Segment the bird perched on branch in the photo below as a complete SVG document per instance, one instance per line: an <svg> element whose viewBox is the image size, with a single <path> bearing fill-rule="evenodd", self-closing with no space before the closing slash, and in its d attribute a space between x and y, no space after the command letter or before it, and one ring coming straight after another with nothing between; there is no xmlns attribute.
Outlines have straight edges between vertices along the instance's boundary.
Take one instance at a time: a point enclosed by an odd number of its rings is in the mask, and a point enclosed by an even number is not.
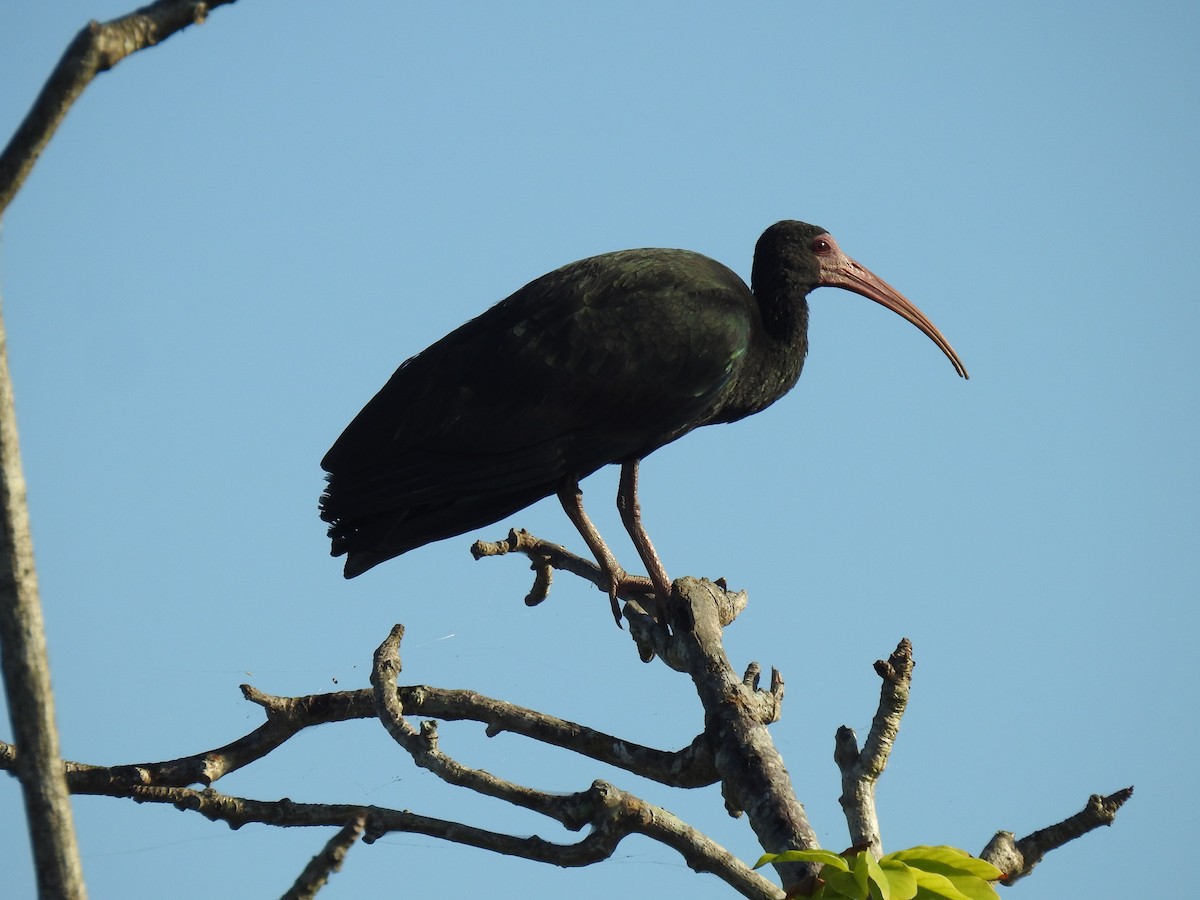
<svg viewBox="0 0 1200 900"><path fill-rule="evenodd" d="M901 315L932 339L965 379L968 372L948 342L920 310L887 283L844 254L825 229L797 221L783 221L769 227L756 243L750 287L728 267L698 253L674 249L640 249L614 252L574 262L537 279L403 363L349 425L321 461L329 480L319 504L336 556L346 554L346 578L428 543L489 525L555 493L609 579L613 598L627 577L584 512L578 481L606 464L621 464L618 509L658 596L670 596L670 580L641 522L637 494L638 461L702 425L734 422L770 406L797 383L807 351L808 293L823 285L858 293Z"/></svg>

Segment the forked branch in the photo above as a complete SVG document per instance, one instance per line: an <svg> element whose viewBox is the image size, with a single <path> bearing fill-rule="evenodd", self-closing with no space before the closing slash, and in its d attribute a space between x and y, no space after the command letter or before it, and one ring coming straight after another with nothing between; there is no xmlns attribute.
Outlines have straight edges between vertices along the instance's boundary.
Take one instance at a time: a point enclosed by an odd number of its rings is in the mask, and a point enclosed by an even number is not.
<svg viewBox="0 0 1200 900"><path fill-rule="evenodd" d="M550 817L572 831L590 825L592 838L600 837L602 845L611 849L627 834L640 833L679 851L693 870L712 872L747 896L779 898L780 891L723 848L670 813L608 783L596 780L588 791L570 795L553 794L513 783L482 770L465 767L440 750L435 722L426 720L419 729L410 724L393 681L401 669L399 650L404 628L398 624L376 652L372 675L377 713L390 735L412 756L415 763L437 775L442 780ZM564 858L547 860L562 865L572 865Z"/></svg>
<svg viewBox="0 0 1200 900"><path fill-rule="evenodd" d="M882 855L882 843L875 801L875 786L886 767L908 700L914 663L911 642L904 637L888 660L877 660L874 667L882 682L880 699L866 742L860 752L854 730L844 725L836 732L834 758L841 773L842 793L839 799L848 824L851 846L867 846L877 857Z"/></svg>

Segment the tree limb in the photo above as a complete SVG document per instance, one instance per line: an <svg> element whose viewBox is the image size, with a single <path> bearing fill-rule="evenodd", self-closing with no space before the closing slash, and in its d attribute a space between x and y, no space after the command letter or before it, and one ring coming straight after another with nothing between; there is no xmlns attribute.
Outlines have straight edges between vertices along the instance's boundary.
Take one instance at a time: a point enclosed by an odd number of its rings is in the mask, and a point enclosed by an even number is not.
<svg viewBox="0 0 1200 900"><path fill-rule="evenodd" d="M677 850L693 870L714 873L747 897L779 899L781 890L700 832L663 809L599 780L589 790L569 795L549 794L509 784L489 774L467 769L437 751L436 728L428 721L418 731L405 723L401 729L419 753L431 752L438 757L429 768L449 774L448 781L533 809L574 830L591 825L591 832L575 844L557 844L538 837L520 838L449 821L385 808L334 804L301 804L289 800L265 801L229 796L208 787L201 790L164 783L169 780L211 781L270 753L287 739L312 724L376 716L374 702L379 692L368 690L291 698L272 697L243 686L245 695L268 711L268 723L220 749L162 763L109 767L66 763L71 792L129 798L141 802L168 803L237 828L252 822L285 826L346 826L361 817L365 823L362 838L369 843L392 831L418 833L497 852L561 866L583 866L609 858L625 835L640 833ZM520 729L521 720L540 715L463 692L417 687L381 691L405 709L408 701L425 716L440 706L450 709L455 698L466 704L455 711L457 717L501 718L489 726L489 734ZM674 756L606 738L614 746L610 754L592 753L634 771L636 759L676 756L676 763L705 758L691 747ZM571 750L570 734L580 727L545 716L558 733L558 743ZM0 768L13 768L19 756L14 747L0 741ZM686 771L686 767L663 765L663 771ZM600 739L597 731L584 744Z"/></svg>
<svg viewBox="0 0 1200 900"><path fill-rule="evenodd" d="M14 739L24 750L14 763L22 792L40 897L82 898L86 895L68 791L60 756L49 665L29 523L25 484L18 440L13 390L8 366L5 330L0 316L0 516L4 522L0 531L0 660Z"/></svg>
<svg viewBox="0 0 1200 900"><path fill-rule="evenodd" d="M647 747L578 724L466 690L452 690L420 685L397 687L402 706L412 714L450 721L476 721L485 725L488 737L507 732L565 749L672 787L690 788L706 786L719 781L707 739L701 734L680 751L665 751ZM168 786L211 785L224 776L264 757L303 730L316 725L376 717L372 689L281 698L263 693L249 685L240 686L246 699L264 708L268 722L222 747L171 760L102 767L68 761L64 763L71 793L118 793L136 786ZM16 768L17 748L0 740L0 770Z"/></svg>
<svg viewBox="0 0 1200 900"><path fill-rule="evenodd" d="M743 896L757 900L783 900L783 891L718 845L665 810L641 800L601 780L586 791L560 797L564 805L586 812L584 824L593 824L591 832L574 844L559 844L536 836L518 837L445 820L382 807L339 804L298 803L286 798L276 801L262 801L226 795L211 788L139 787L128 795L138 802L169 804L181 810L197 812L212 821L223 821L236 829L251 822L286 827L332 826L341 828L361 817L365 820L362 840L369 844L390 833L414 833L529 860L566 867L582 867L609 859L622 839L632 833L642 834L677 850L694 871L714 873Z"/></svg>
<svg viewBox="0 0 1200 900"><path fill-rule="evenodd" d="M776 671L773 675L771 693L760 692L755 678L737 675L723 650L722 635L724 620L738 604L717 584L690 578L676 580L666 614L670 632L669 645L660 648L659 655L670 665L677 666L690 675L705 711L706 733L712 743L716 767L721 776L726 807L732 816L745 811L758 840L766 852L819 848L818 839L795 792L782 759L769 736L766 725L778 718L784 683ZM817 865L783 862L775 865L785 885L803 884L816 875Z"/></svg>
<svg viewBox="0 0 1200 900"><path fill-rule="evenodd" d="M404 632L403 625L396 625L375 654L371 677L377 714L384 727L397 743L410 754L417 765L430 771L447 783L474 791L557 819L573 830L580 828L587 820L576 818L560 797L517 785L485 771L464 766L439 750L436 720L425 720L418 730L405 717L403 706L395 689L395 679L400 671L399 646Z"/></svg>
<svg viewBox="0 0 1200 900"><path fill-rule="evenodd" d="M1082 811L1058 823L1034 832L1018 840L1012 832L998 831L979 856L991 863L1004 873L1003 884L1010 885L1030 874L1047 853L1100 827L1111 825L1118 811L1133 794L1133 786L1106 796L1092 795Z"/></svg>
<svg viewBox="0 0 1200 900"><path fill-rule="evenodd" d="M235 0L159 0L131 13L104 23L90 21L71 42L35 100L33 105L0 156L0 217L12 201L73 104L97 75L110 69L132 53L151 47L191 25L203 23L210 10Z"/></svg>
<svg viewBox="0 0 1200 900"><path fill-rule="evenodd" d="M563 797L511 786L489 776L479 778L485 792L539 811L573 830L591 825L591 833L573 845L495 833L459 823L376 807L250 800L166 783L170 779L206 783L262 757L309 725L377 716L376 701L393 696L401 714L481 721L490 736L508 730L640 772L638 762L656 761L658 780L671 785L692 782L679 773L721 770L729 810L736 815L750 796L750 821L762 839L787 827L789 807L803 818L803 808L790 796L783 810L759 808L756 786L774 778L782 763L772 748L752 739L731 743L730 732L757 731L778 718L783 692L783 679L773 671L770 691L759 691L759 668L752 663L739 679L713 637L741 602L714 584L687 579L679 581L671 632L662 647L664 661L700 670L709 729L676 755L629 744L571 723L475 694L420 686L386 689L386 679L375 678L380 688L287 698L268 695L243 684L245 698L263 707L269 721L249 734L219 749L176 760L110 768L66 763L70 791L173 804L237 827L248 822L282 825L344 827L362 817L367 843L391 831L419 833L493 851L563 866L582 866L608 858L625 835L639 832L677 850L694 870L713 872L747 897L779 897L782 892L700 833L662 809L597 780L589 790ZM1094 798L1080 815L1016 842L1011 834L1000 832L983 855L1016 880L1028 873L1047 851L1111 820L1132 789L1104 798ZM891 721L901 708L911 673L911 650L903 640L889 661L875 664L885 683L872 732L856 762L866 771L881 771L895 733ZM436 728L426 722L419 730L405 723L401 728L418 753L438 753ZM475 773L444 757L437 761L457 784L475 788ZM13 746L0 742L0 768L14 769L18 756ZM801 883L805 874L784 869L785 884ZM398 653L398 631L380 650ZM728 744L715 761L708 757L719 741ZM780 801L770 796L761 802L776 807Z"/></svg>
<svg viewBox="0 0 1200 900"><path fill-rule="evenodd" d="M554 569L566 571L584 580L589 581L605 594L609 591L609 578L596 562L576 555L561 545L537 537L524 530L511 529L506 539L495 542L476 540L471 547L471 553L476 560L493 556L501 556L514 552L523 554L530 560L531 568L535 573L535 582L524 602L529 606L537 605L547 599ZM653 589L648 578L630 576L618 590L618 596L627 600L652 593Z"/></svg>
<svg viewBox="0 0 1200 900"><path fill-rule="evenodd" d="M747 896L778 898L782 892L710 839L665 810L603 781L595 781L589 791L568 795L554 794L521 786L482 770L465 767L439 749L436 722L426 720L419 730L409 723L393 681L400 671L399 645L405 629L397 624L376 652L371 677L379 716L387 731L412 756L415 763L437 775L442 780L550 817L573 831L591 825L591 836L607 835L610 840L603 843L611 849L627 834L640 833L678 850L692 869L714 873Z"/></svg>
<svg viewBox="0 0 1200 900"><path fill-rule="evenodd" d="M724 652L722 631L746 606L745 592L731 592L722 584L685 578L677 582L664 614L653 615L643 607L640 595L629 596L623 611L644 662L658 655L668 666L691 676L705 710L707 739L710 743L729 813L736 816L745 811L760 842L767 852L819 848L817 837L792 787L787 771L764 726L778 719L783 693L783 678L773 669L771 692L759 692L757 667L737 677ZM539 571L545 568L562 568L587 579L607 593L608 581L598 566L523 531L511 531L507 542L492 544L476 541L471 550L476 559L516 551L526 554L539 574L538 583L548 585L550 579ZM775 865L785 885L801 885L812 881L819 867L811 864L783 863ZM546 596L532 591L526 603L539 603Z"/></svg>
<svg viewBox="0 0 1200 900"><path fill-rule="evenodd" d="M877 659L874 668L883 681L878 707L864 746L860 752L854 730L844 725L836 732L834 759L841 772L842 793L839 799L847 820L851 846L867 846L877 858L883 854L875 797L875 785L885 769L908 701L914 664L911 641L904 637L887 661Z"/></svg>

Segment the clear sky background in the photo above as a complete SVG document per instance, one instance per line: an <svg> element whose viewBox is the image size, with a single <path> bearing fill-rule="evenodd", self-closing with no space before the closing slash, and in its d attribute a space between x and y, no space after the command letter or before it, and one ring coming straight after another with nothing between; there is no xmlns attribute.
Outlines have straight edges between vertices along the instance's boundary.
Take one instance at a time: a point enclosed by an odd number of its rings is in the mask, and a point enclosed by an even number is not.
<svg viewBox="0 0 1200 900"><path fill-rule="evenodd" d="M706 252L748 277L755 238L781 217L823 224L851 254L910 296L950 338L973 376L965 383L920 332L866 299L827 289L812 295L811 354L797 390L759 417L693 434L644 463L642 496L650 530L672 575L724 576L750 593L750 608L726 634L733 663L780 667L789 691L774 737L825 846L846 845L832 735L844 723L865 734L879 694L871 663L910 636L918 659L912 703L878 797L886 847L948 842L977 852L998 828L1025 834L1078 812L1090 794L1137 786L1116 824L1055 853L1010 895L1027 899L1184 895L1195 883L1177 852L1194 830L1198 568L1196 366L1200 143L1200 13L1194 3L913 3L290 4L245 0L98 78L72 111L2 224L0 278L65 756L98 765L167 759L219 746L261 723L238 684L287 695L366 686L372 652L396 621L407 625L401 681L473 689L667 749L687 745L702 723L687 679L638 659L600 594L561 575L541 609L522 606L530 575L521 559L471 561L468 536L424 548L344 583L316 514L323 451L401 361L543 272L593 253L647 245ZM92 897L272 897L281 893L330 834L249 826L238 832L172 808L79 797L74 805ZM628 839L608 863L570 872L402 834L355 848L323 896L729 896L724 886L648 840ZM313 731L217 787L240 796L385 805L548 838L575 839L550 823L450 789L414 766L376 724L360 722ZM760 853L747 824L726 817L716 788L684 793L473 726L443 726L442 748L464 762L551 791L580 791L600 776L674 811L749 861ZM131 9L119 0L63 1L0 10L0 133L6 141L78 27ZM17 785L0 778L0 864L6 897L33 896ZM582 548L559 509L546 502L478 535L500 539L513 524ZM631 566L613 511L614 470L584 482L591 512Z"/></svg>

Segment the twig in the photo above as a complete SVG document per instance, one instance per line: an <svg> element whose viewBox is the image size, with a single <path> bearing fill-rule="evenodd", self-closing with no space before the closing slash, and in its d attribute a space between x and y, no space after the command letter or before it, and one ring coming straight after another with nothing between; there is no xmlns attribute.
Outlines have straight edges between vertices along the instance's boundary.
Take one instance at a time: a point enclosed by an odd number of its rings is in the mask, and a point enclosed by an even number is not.
<svg viewBox="0 0 1200 900"><path fill-rule="evenodd" d="M346 854L350 848L359 838L364 830L366 819L366 815L361 813L329 839L322 851L311 860L291 887L282 896L281 900L311 900L328 881L331 874L340 870Z"/></svg>
<svg viewBox="0 0 1200 900"><path fill-rule="evenodd" d="M388 733L410 754L417 765L432 772L444 781L539 813L557 818L570 828L576 829L584 825L567 810L560 798L504 780L486 771L466 767L439 750L436 720L425 720L418 731L405 717L403 705L395 688L395 679L400 671L399 646L404 632L403 625L396 625L376 652L371 676L377 714Z"/></svg>
<svg viewBox="0 0 1200 900"><path fill-rule="evenodd" d="M511 530L505 540L495 542L475 541L470 551L476 560L486 557L505 555L512 552L522 553L529 559L536 574L534 587L524 600L528 606L536 605L547 599L550 582L550 570L556 569L568 572L591 583L607 595L609 588L609 579L597 563L574 554L561 545L541 539L523 529ZM627 601L644 601L646 597L653 594L653 586L648 578L640 576L627 576L618 590L618 597Z"/></svg>
<svg viewBox="0 0 1200 900"><path fill-rule="evenodd" d="M1118 811L1132 795L1134 790L1132 786L1106 796L1092 795L1083 809L1078 813L1058 823L1034 832L1018 840L1012 832L998 831L979 856L992 863L1004 873L1004 883L1010 885L1030 874L1047 853L1100 827L1111 825Z"/></svg>
<svg viewBox="0 0 1200 900"><path fill-rule="evenodd" d="M875 785L885 769L908 701L914 664L911 641L904 637L887 661L877 660L874 667L882 680L880 700L866 741L860 753L854 730L844 725L836 732L834 759L841 773L842 793L839 799L848 824L851 846L867 846L877 858L882 855L882 845L875 799Z"/></svg>
<svg viewBox="0 0 1200 900"><path fill-rule="evenodd" d="M537 605L547 598L553 570L567 571L591 583L608 597L611 586L609 577L598 564L572 553L562 546L536 537L524 530L511 530L506 540L498 542L475 541L470 550L475 559L520 552L529 559L536 574L534 586L524 600L528 606ZM645 577L625 575L616 589L616 597L625 601L620 613L630 624L630 631L643 662L649 662L669 645L667 630L663 625L663 617L657 613L658 604L651 580ZM734 593L725 591L724 582L719 582L721 587L720 614L722 626L729 624L746 605L745 592Z"/></svg>

